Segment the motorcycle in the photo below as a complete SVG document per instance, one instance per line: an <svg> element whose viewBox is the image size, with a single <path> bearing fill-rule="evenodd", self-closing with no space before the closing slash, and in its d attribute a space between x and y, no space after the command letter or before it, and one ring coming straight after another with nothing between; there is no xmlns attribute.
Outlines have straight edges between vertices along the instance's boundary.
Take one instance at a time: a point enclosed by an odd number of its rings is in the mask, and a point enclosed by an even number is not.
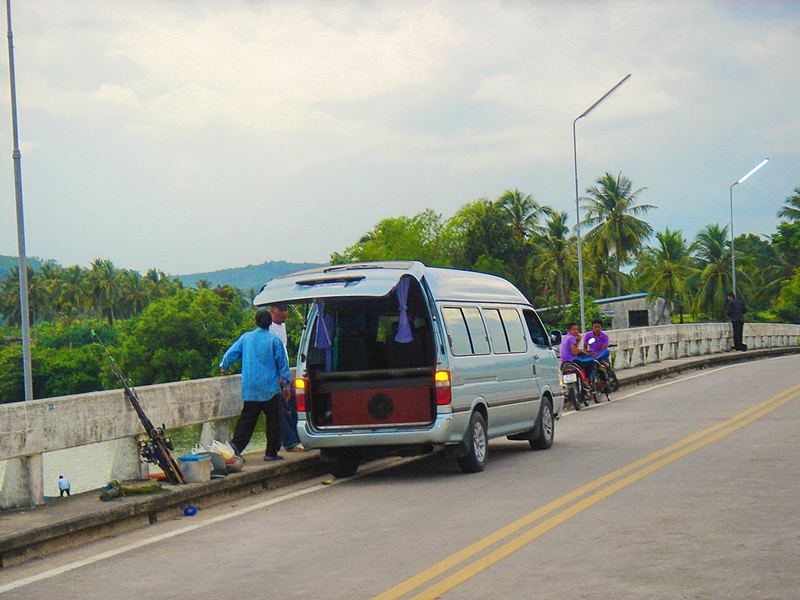
<svg viewBox="0 0 800 600"><path fill-rule="evenodd" d="M615 392L619 389L620 384L611 361L610 353L605 352L595 359L595 373L599 390L605 393L607 400L610 400L609 396L609 392ZM609 349L616 346L616 344L609 344Z"/></svg>
<svg viewBox="0 0 800 600"><path fill-rule="evenodd" d="M587 385L585 372L577 362L566 362L561 365L561 376L565 389L567 401L571 403L576 412L581 410L581 404L588 407L590 399L594 399L595 403L599 402L596 393L591 389L591 385Z"/></svg>

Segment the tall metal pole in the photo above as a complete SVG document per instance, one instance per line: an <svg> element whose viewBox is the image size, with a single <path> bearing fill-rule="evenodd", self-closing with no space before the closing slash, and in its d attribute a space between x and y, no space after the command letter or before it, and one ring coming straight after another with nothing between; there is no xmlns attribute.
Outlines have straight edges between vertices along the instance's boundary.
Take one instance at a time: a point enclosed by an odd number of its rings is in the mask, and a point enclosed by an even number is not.
<svg viewBox="0 0 800 600"><path fill-rule="evenodd" d="M732 190L735 185L741 184L751 177L756 172L769 162L769 157L765 158L742 177L730 185L730 223L731 245L732 282L732 291L735 296L737 287L736 281L735 252L733 210L733 199Z"/></svg>
<svg viewBox="0 0 800 600"><path fill-rule="evenodd" d="M575 185L576 219L577 219L576 228L577 243L578 263L579 288L580 306L581 331L586 331L585 322L584 287L582 252L581 229L580 217L579 196L577 157L576 130L576 123L582 117L577 117L573 122L573 145L574 163Z"/></svg>
<svg viewBox="0 0 800 600"><path fill-rule="evenodd" d="M12 122L13 150L12 154L14 169L16 207L19 271L20 315L22 334L23 364L25 401L33 400L30 336L28 292L27 267L22 186L21 153L19 149L18 121L17 110L14 56L13 39L11 20L11 7L10 0L6 0L8 48Z"/></svg>
<svg viewBox="0 0 800 600"><path fill-rule="evenodd" d="M737 296L736 274L734 232L733 209L733 200L732 191L734 186L738 184L738 181L730 185L730 224L731 246L732 289L732 292Z"/></svg>
<svg viewBox="0 0 800 600"><path fill-rule="evenodd" d="M577 121L585 117L590 113L630 78L632 74L628 74L573 121L573 146L574 162L575 184L576 218L577 221L576 228L578 262L581 331L585 331L585 307L582 252L582 244L580 230L580 217L579 194L577 162L576 125Z"/></svg>

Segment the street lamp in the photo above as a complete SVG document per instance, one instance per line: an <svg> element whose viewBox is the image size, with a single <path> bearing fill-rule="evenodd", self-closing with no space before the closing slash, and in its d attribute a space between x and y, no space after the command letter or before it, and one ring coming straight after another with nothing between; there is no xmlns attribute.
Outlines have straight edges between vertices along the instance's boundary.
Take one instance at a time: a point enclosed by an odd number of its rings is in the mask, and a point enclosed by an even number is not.
<svg viewBox="0 0 800 600"><path fill-rule="evenodd" d="M578 267L581 326L581 331L585 331L585 310L582 254L582 245L580 229L580 216L579 197L576 136L576 124L578 120L587 116L608 97L627 81L632 75L628 74L620 81L573 121L573 140L575 187L576 215L577 223L576 227L577 237Z"/></svg>
<svg viewBox="0 0 800 600"><path fill-rule="evenodd" d="M769 160L769 158L765 158L745 175L730 185L730 225L731 245L732 281L732 290L735 295L737 290L736 281L735 250L734 237L733 204L733 187L744 182L765 165Z"/></svg>
<svg viewBox="0 0 800 600"><path fill-rule="evenodd" d="M25 401L33 400L29 320L28 290L23 201L22 190L21 155L19 145L14 58L13 37L11 22L11 7L10 0L6 0L8 51L12 118L13 158L17 224L20 306L20 313L23 356L23 373Z"/></svg>

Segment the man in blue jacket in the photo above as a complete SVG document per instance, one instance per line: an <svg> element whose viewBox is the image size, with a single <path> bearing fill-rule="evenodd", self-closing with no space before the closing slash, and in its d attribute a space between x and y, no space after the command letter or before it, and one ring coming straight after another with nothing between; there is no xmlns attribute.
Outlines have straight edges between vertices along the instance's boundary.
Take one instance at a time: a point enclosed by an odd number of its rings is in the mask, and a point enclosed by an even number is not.
<svg viewBox="0 0 800 600"><path fill-rule="evenodd" d="M277 337L269 332L271 317L269 311L261 310L256 313L255 319L257 328L242 335L226 352L220 364L220 371L226 371L241 358L242 366L241 387L243 406L231 443L238 454L245 449L250 440L260 413L264 411L267 427L266 431L267 443L264 461L274 461L283 459L278 454L281 443L281 402L290 396L291 386L291 376L286 355L281 342Z"/></svg>

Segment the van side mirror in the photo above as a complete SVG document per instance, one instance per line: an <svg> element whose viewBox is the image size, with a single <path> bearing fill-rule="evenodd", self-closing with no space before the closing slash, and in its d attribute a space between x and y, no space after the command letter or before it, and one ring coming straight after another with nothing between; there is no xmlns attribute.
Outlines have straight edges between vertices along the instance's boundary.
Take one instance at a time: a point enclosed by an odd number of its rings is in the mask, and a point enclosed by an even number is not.
<svg viewBox="0 0 800 600"><path fill-rule="evenodd" d="M557 330L550 331L550 340L551 346L560 346L562 340L562 336L561 332Z"/></svg>

